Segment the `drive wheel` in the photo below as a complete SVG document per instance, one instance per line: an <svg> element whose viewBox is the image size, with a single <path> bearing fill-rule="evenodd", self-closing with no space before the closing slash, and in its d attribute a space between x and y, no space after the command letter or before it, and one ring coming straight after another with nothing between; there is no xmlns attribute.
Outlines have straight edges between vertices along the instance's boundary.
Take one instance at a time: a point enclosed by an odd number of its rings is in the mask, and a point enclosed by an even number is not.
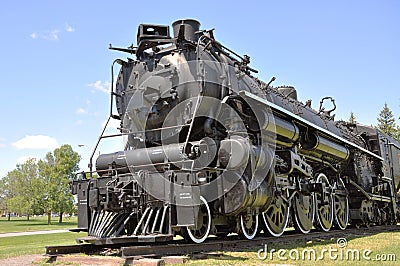
<svg viewBox="0 0 400 266"><path fill-rule="evenodd" d="M204 197L200 196L200 200L201 202L199 208L198 216L197 221L197 227L191 226L187 226L186 228L182 228L182 235L186 240L191 241L195 243L201 243L205 241L209 235L211 227L211 212L208 204Z"/></svg>
<svg viewBox="0 0 400 266"><path fill-rule="evenodd" d="M345 186L343 180L339 178L337 182L335 184L334 205L334 211L335 225L342 230L345 230L348 224L349 220L349 203L348 194Z"/></svg>
<svg viewBox="0 0 400 266"><path fill-rule="evenodd" d="M294 225L297 230L305 234L310 232L313 226L315 218L315 210L316 206L315 201L315 196L313 193L309 195L305 195L297 193L293 198L293 213L294 211L293 219Z"/></svg>
<svg viewBox="0 0 400 266"><path fill-rule="evenodd" d="M322 182L323 184L323 192L315 192L316 198L316 207L317 207L316 211L318 224L316 225L326 232L330 230L332 226L334 217L333 208L333 200L331 187L328 178L322 173L317 176L317 183Z"/></svg>
<svg viewBox="0 0 400 266"><path fill-rule="evenodd" d="M247 215L241 215L240 219L241 233L245 238L249 239L253 239L256 235L258 231L258 227L259 223L258 219L258 215L251 215L245 216Z"/></svg>
<svg viewBox="0 0 400 266"><path fill-rule="evenodd" d="M281 236L284 232L287 226L289 218L290 211L290 207L288 202L281 196L276 196L265 211L261 213L264 223L265 228L271 235L276 237Z"/></svg>

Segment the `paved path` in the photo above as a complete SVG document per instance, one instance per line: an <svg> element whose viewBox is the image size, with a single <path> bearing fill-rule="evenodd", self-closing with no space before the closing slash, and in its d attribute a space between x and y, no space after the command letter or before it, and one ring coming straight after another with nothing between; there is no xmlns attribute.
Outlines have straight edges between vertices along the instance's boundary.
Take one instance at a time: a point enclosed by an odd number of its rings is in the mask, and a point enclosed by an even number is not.
<svg viewBox="0 0 400 266"><path fill-rule="evenodd" d="M48 234L60 233L71 232L68 230L44 230L40 231L31 231L25 232L7 233L2 233L0 234L0 238L8 237L19 236L33 235Z"/></svg>
<svg viewBox="0 0 400 266"><path fill-rule="evenodd" d="M37 265L42 261L41 265L46 265L43 260L47 258L42 255L34 254L30 255L23 255L15 257L0 259L0 265L13 266L26 266Z"/></svg>

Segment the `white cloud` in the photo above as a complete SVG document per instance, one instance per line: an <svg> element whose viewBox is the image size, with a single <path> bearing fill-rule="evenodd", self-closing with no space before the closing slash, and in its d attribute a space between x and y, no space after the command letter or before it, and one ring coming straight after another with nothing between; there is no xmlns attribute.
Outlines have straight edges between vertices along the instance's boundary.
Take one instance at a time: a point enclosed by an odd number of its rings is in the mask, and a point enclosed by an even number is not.
<svg viewBox="0 0 400 266"><path fill-rule="evenodd" d="M88 112L88 110L83 108L79 108L76 110L76 114L87 114Z"/></svg>
<svg viewBox="0 0 400 266"><path fill-rule="evenodd" d="M69 32L73 32L76 30L74 28L67 23L65 25L65 31Z"/></svg>
<svg viewBox="0 0 400 266"><path fill-rule="evenodd" d="M59 39L58 33L59 35L59 30L55 29L56 30L46 31L42 36L42 38L46 40L55 41Z"/></svg>
<svg viewBox="0 0 400 266"><path fill-rule="evenodd" d="M79 115L85 114L88 114L89 113L90 105L91 107L91 102L90 100L86 100L86 107L80 107L74 112Z"/></svg>
<svg viewBox="0 0 400 266"><path fill-rule="evenodd" d="M36 32L32 32L34 33L30 34L30 37L33 39L37 39L38 38L38 34Z"/></svg>
<svg viewBox="0 0 400 266"><path fill-rule="evenodd" d="M33 39L41 39L49 41L58 41L59 39L60 32L60 28L55 28L55 29L36 32L31 33L29 36L30 37ZM72 26L67 23L66 22L64 28L66 32L74 32L75 30Z"/></svg>
<svg viewBox="0 0 400 266"><path fill-rule="evenodd" d="M37 135L33 136L28 135L23 138L11 144L13 146L19 150L26 149L53 149L57 147L58 146L57 141L55 138L48 136L41 135Z"/></svg>
<svg viewBox="0 0 400 266"><path fill-rule="evenodd" d="M75 122L75 125L78 126L83 124L83 120L79 120Z"/></svg>
<svg viewBox="0 0 400 266"><path fill-rule="evenodd" d="M88 86L93 88L95 89L91 91L94 92L95 92L95 90L101 91L105 93L110 93L110 88L109 90L111 83L107 81L103 82L100 80L97 81L93 83L88 84Z"/></svg>
<svg viewBox="0 0 400 266"><path fill-rule="evenodd" d="M51 30L45 30L31 33L29 36L33 39L41 39L51 41L58 41L61 33L64 32L61 27L58 27ZM70 25L67 23L65 23L64 29L65 31L70 33L75 31L75 28L74 28Z"/></svg>
<svg viewBox="0 0 400 266"><path fill-rule="evenodd" d="M55 41L59 40L59 30L57 29L53 29L55 30L48 30L41 32L34 32L29 35L32 39L42 39L50 41Z"/></svg>

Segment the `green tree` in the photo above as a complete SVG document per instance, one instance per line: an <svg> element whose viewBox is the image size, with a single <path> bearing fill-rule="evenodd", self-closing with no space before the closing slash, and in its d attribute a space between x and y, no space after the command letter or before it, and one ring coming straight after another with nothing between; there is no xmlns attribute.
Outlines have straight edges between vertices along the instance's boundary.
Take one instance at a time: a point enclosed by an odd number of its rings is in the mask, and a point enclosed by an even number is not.
<svg viewBox="0 0 400 266"><path fill-rule="evenodd" d="M356 119L354 114L352 111L350 114L349 121L350 123L355 124L356 123Z"/></svg>
<svg viewBox="0 0 400 266"><path fill-rule="evenodd" d="M400 141L400 126L397 126L395 138L399 141ZM400 120L400 116L398 119Z"/></svg>
<svg viewBox="0 0 400 266"><path fill-rule="evenodd" d="M378 123L377 128L391 136L396 137L397 133L397 128L394 117L391 110L389 108L386 102L384 106L384 107L381 111L378 118L377 117Z"/></svg>
<svg viewBox="0 0 400 266"><path fill-rule="evenodd" d="M8 187L8 177L6 176L0 180L0 208L2 213L7 213L8 215L8 220L10 220L10 211L8 207L8 200L10 197L10 193Z"/></svg>
<svg viewBox="0 0 400 266"><path fill-rule="evenodd" d="M73 203L73 198L70 192L69 183L73 176L79 169L79 162L81 158L77 152L74 152L71 146L66 144L56 149L52 152L47 153L44 160L39 161L40 176L43 183L44 196L42 199L42 205L48 216L48 224L51 224L51 214L54 212L58 212L59 216L59 223L62 223L62 218L64 213L72 211L74 206Z"/></svg>
<svg viewBox="0 0 400 266"><path fill-rule="evenodd" d="M5 194L1 194L0 197L0 214L2 215L6 213L8 213L8 209L5 196L3 195Z"/></svg>
<svg viewBox="0 0 400 266"><path fill-rule="evenodd" d="M394 138L400 141L400 126L397 126L396 132L394 136Z"/></svg>
<svg viewBox="0 0 400 266"><path fill-rule="evenodd" d="M42 198L41 184L39 179L38 170L38 165L36 159L31 158L21 165L17 165L17 169L22 173L22 190L24 197L25 205L26 209L24 213L27 215L27 219L29 220L29 215L37 214L41 213L39 203L41 196Z"/></svg>
<svg viewBox="0 0 400 266"><path fill-rule="evenodd" d="M40 190L38 174L38 168L37 164L36 159L30 159L22 164L18 164L14 170L8 173L6 177L2 181L2 194L5 199L7 207L9 211L16 212L21 215L26 213L27 217L27 220L29 220L30 216L37 213L39 205L38 204L38 200L41 196L40 194Z"/></svg>
<svg viewBox="0 0 400 266"><path fill-rule="evenodd" d="M20 213L22 212L21 207L18 201L21 197L20 196L20 190L18 185L21 179L21 177L20 172L15 169L9 172L8 172L7 176L3 178L3 182L5 197L9 212L15 212Z"/></svg>
<svg viewBox="0 0 400 266"><path fill-rule="evenodd" d="M7 212L8 210L7 204L6 201L6 194L4 190L3 183L3 179L0 179L0 214L3 214Z"/></svg>

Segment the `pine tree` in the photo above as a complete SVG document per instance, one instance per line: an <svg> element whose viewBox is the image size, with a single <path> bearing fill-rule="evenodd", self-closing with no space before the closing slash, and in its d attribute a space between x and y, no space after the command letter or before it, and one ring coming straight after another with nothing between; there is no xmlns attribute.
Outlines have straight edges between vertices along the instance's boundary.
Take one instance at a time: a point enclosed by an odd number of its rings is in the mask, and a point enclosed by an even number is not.
<svg viewBox="0 0 400 266"><path fill-rule="evenodd" d="M356 120L355 116L353 112L350 113L349 123L355 124L356 122Z"/></svg>
<svg viewBox="0 0 400 266"><path fill-rule="evenodd" d="M396 137L397 133L397 128L394 117L391 110L389 108L386 102L384 106L384 107L381 111L378 118L377 117L378 123L377 128L391 136Z"/></svg>

